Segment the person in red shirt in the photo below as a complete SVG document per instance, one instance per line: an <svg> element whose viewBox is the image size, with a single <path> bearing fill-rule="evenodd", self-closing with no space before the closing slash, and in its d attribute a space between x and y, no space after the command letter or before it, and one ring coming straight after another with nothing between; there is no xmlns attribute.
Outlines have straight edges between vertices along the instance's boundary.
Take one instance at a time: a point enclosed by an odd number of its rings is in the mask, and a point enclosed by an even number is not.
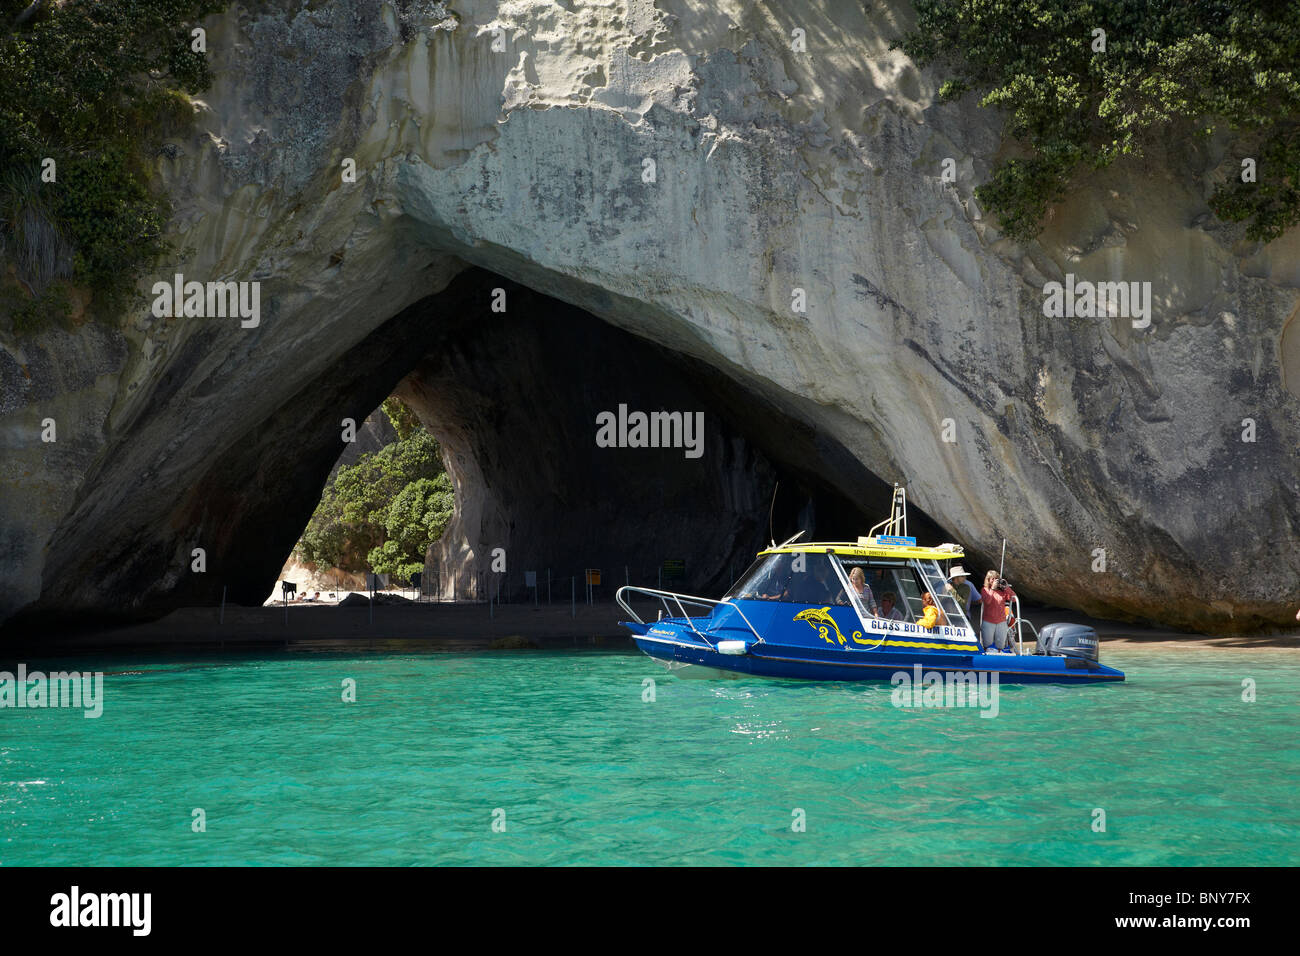
<svg viewBox="0 0 1300 956"><path fill-rule="evenodd" d="M1007 650L1010 643L1008 622L1009 608L1016 595L1009 586L997 587L999 579L997 571L989 570L986 575L984 585L980 590L982 614L981 632L985 653L999 653Z"/></svg>

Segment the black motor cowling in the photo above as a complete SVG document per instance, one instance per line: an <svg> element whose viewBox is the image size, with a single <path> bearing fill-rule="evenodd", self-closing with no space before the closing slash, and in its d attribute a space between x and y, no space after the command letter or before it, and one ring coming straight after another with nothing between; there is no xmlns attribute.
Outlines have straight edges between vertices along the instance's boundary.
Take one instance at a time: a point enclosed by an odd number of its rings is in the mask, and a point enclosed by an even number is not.
<svg viewBox="0 0 1300 956"><path fill-rule="evenodd" d="M1062 656L1092 661L1098 661L1099 642L1094 629L1084 625L1064 623L1054 623L1045 626L1039 631L1036 653L1045 655Z"/></svg>

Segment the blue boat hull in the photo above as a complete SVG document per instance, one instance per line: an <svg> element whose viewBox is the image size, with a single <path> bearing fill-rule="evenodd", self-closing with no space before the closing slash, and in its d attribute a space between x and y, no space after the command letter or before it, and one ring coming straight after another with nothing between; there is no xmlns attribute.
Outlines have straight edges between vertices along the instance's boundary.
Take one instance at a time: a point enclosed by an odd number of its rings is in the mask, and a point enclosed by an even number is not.
<svg viewBox="0 0 1300 956"><path fill-rule="evenodd" d="M647 625L625 622L640 649L651 657L670 663L695 665L767 678L849 681L890 681L899 671L910 672L919 665L926 673L997 673L999 683L1092 683L1124 681L1124 673L1099 663L1055 656L968 653L935 651L866 650L747 641L744 653L724 654L715 649L716 639L737 639L737 634L708 634L712 644L697 639L685 621L662 621Z"/></svg>

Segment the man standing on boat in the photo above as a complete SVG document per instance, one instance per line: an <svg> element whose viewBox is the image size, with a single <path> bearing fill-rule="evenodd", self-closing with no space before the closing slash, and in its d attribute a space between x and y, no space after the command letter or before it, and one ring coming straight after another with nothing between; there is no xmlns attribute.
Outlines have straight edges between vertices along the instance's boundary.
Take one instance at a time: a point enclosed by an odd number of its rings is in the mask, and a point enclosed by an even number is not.
<svg viewBox="0 0 1300 956"><path fill-rule="evenodd" d="M968 574L962 566L958 565L953 567L948 579L949 583L947 589L959 602L964 602L964 610L973 627L977 627L975 621L974 610L976 605L981 603L981 593L968 579Z"/></svg>

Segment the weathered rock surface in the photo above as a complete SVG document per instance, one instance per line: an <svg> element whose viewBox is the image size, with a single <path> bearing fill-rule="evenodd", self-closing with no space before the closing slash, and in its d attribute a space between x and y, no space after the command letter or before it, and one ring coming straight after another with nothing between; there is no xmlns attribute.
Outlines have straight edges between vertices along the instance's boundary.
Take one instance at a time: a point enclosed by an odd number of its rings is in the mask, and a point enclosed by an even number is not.
<svg viewBox="0 0 1300 956"><path fill-rule="evenodd" d="M998 118L970 104L935 105L935 80L887 48L911 15L902 3L711 0L297 2L268 0L211 19L208 37L217 80L197 118L200 131L157 165L176 202L175 231L189 258L159 267L159 278L261 280L264 315L255 330L228 319L156 319L141 309L121 329L0 340L0 613L127 610L211 597L215 581L189 572L190 548L205 542L211 564L241 567L240 587L263 596L313 505L314 491L338 453L338 419L368 412L426 353L440 315L407 307L442 291L470 264L559 299L712 370L775 414L755 423L754 445L781 448L792 429L815 437L812 470L845 500L862 501L863 474L907 482L911 499L984 562L1009 538L1009 572L1023 592L1104 615L1145 617L1213 632L1285 624L1295 614L1300 436L1300 234L1260 247L1209 217L1204 198L1236 164L1226 142L1187 146L1084 180L1028 249L1004 240L971 198L999 147ZM1127 319L1045 319L1042 285L1064 277L1152 282L1152 326L1135 330ZM482 555L506 514L480 524L461 519L448 553ZM58 421L58 443L39 441L42 419ZM961 174L953 186L938 179L948 156ZM342 179L345 159L356 160L357 182ZM791 50L793 30L806 36L807 52Z"/></svg>

